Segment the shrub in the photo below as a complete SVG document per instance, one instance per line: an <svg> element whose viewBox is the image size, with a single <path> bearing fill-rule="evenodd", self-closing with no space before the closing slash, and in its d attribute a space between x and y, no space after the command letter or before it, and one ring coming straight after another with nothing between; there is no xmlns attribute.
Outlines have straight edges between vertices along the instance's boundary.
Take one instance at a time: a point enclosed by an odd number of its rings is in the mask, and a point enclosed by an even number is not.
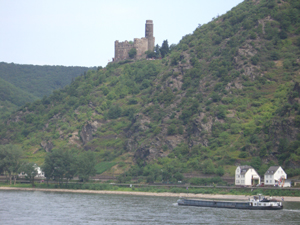
<svg viewBox="0 0 300 225"><path fill-rule="evenodd" d="M167 134L170 135L175 135L177 132L177 128L176 130L177 126L175 124L171 124L167 129Z"/></svg>
<svg viewBox="0 0 300 225"><path fill-rule="evenodd" d="M132 48L128 53L128 54L131 59L135 57L137 53L137 50L134 48Z"/></svg>
<svg viewBox="0 0 300 225"><path fill-rule="evenodd" d="M111 106L108 112L108 118L110 119L114 119L119 118L122 114L122 110L120 106L118 105L111 105Z"/></svg>
<svg viewBox="0 0 300 225"><path fill-rule="evenodd" d="M239 158L245 158L249 155L245 152L242 152L239 154Z"/></svg>
<svg viewBox="0 0 300 225"><path fill-rule="evenodd" d="M253 56L251 59L251 63L254 65L257 65L259 61L259 57L256 55L257 56Z"/></svg>
<svg viewBox="0 0 300 225"><path fill-rule="evenodd" d="M128 101L129 106L130 105L134 105L138 103L137 99L133 98L130 98Z"/></svg>

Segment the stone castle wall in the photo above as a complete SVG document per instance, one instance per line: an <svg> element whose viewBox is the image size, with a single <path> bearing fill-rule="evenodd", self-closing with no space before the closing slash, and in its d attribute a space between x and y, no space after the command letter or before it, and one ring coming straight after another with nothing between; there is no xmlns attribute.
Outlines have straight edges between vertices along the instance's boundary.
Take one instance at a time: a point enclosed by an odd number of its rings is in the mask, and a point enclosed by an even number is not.
<svg viewBox="0 0 300 225"><path fill-rule="evenodd" d="M137 49L137 53L136 58L139 59L144 57L144 53L149 50L152 51L154 50L155 39L153 36L153 24L152 20L148 20L146 21L145 30L145 37L141 38L134 38L134 42L132 43L125 41L123 42L115 41L115 54L114 61L118 61L128 59L129 57L128 52L133 48Z"/></svg>
<svg viewBox="0 0 300 225"><path fill-rule="evenodd" d="M132 43L127 42L129 41L119 42L118 40L116 41L115 42L115 56L114 61L118 61L127 59L129 57L128 54L131 49L134 48L134 44Z"/></svg>
<svg viewBox="0 0 300 225"><path fill-rule="evenodd" d="M137 53L136 57L138 58L142 57L142 56L148 49L148 40L147 38L143 38L139 39L140 38L135 38L134 41L134 48L136 48L137 52Z"/></svg>

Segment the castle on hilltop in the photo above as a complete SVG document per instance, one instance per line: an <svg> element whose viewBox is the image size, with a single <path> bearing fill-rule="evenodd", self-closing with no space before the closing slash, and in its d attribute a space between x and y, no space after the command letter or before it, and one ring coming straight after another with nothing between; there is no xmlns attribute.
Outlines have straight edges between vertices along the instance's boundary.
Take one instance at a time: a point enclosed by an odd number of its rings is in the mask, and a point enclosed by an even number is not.
<svg viewBox="0 0 300 225"><path fill-rule="evenodd" d="M154 50L155 41L155 37L153 37L153 21L151 20L146 20L145 29L145 37L141 38L134 38L134 42L128 42L127 40L123 42L119 42L117 39L115 42L115 56L113 61L117 61L124 60L129 58L129 52L132 48L136 49L136 57L137 59L142 58L145 52L149 50L152 51Z"/></svg>

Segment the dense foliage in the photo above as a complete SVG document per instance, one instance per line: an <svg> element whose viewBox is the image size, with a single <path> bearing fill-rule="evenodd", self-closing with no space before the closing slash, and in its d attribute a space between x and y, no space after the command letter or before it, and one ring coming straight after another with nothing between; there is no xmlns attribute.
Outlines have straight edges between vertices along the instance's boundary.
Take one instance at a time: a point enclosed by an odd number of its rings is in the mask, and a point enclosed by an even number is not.
<svg viewBox="0 0 300 225"><path fill-rule="evenodd" d="M64 151L69 148L94 151L98 163L108 162L115 163L109 170L115 174L121 174L118 181L125 182L135 177L141 177L148 182L175 182L183 180L186 174L203 174L213 176L233 175L237 164L250 164L262 175L270 165L282 165L290 177L299 175L300 149L300 88L299 83L300 61L300 1L267 0L245 1L227 13L198 28L191 34L185 36L178 45L169 48L167 41L155 51L164 59L150 60L127 60L116 63L110 63L106 68L90 71L74 80L71 84L47 97L24 106L0 127L1 142L9 141L15 143L20 143L29 156L42 163L46 154L44 148L39 145L44 142Z"/></svg>
<svg viewBox="0 0 300 225"><path fill-rule="evenodd" d="M13 177L14 177L16 182L17 175L20 173L20 169L22 166L22 157L23 153L21 149L18 146L9 144L10 145L1 145L0 148L0 173L7 173L9 177L10 183L10 185Z"/></svg>
<svg viewBox="0 0 300 225"><path fill-rule="evenodd" d="M44 171L47 181L51 179L58 181L61 185L66 178L67 182L69 180L76 176L82 181L88 181L90 176L97 174L95 169L96 163L96 159L93 152L89 151L81 153L80 154L69 151L53 150L52 152L47 154L42 169Z"/></svg>
<svg viewBox="0 0 300 225"><path fill-rule="evenodd" d="M4 118L21 106L28 102L32 102L38 98L20 89L0 78L0 118Z"/></svg>
<svg viewBox="0 0 300 225"><path fill-rule="evenodd" d="M26 65L22 65L11 63L11 64L0 62L0 118L5 118L19 107L23 105L28 102L32 102L47 95L51 94L53 90L62 88L68 84L76 77L86 72L89 68L85 67L76 67L54 66L42 66Z"/></svg>
<svg viewBox="0 0 300 225"><path fill-rule="evenodd" d="M93 68L83 67L49 66L45 65L44 66L30 65L24 65L9 63L0 62L0 78L6 81L22 90L35 96L41 98L46 95L50 95L53 90L62 88L68 84L76 77L86 72L87 70Z"/></svg>

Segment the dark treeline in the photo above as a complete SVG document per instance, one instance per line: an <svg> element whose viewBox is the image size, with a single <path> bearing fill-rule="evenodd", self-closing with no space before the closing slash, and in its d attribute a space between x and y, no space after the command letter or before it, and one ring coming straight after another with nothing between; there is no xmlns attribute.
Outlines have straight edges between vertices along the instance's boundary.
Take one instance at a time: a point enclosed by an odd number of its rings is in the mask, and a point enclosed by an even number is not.
<svg viewBox="0 0 300 225"><path fill-rule="evenodd" d="M71 82L74 78L83 74L88 70L93 68L74 66L75 67L57 66L51 66L43 65L45 66L31 65L23 65L19 64L9 63L0 62L0 78L10 83L24 91L33 95L41 99L43 96L51 94L53 90L62 88Z"/></svg>
<svg viewBox="0 0 300 225"><path fill-rule="evenodd" d="M89 180L89 177L96 174L96 160L95 155L92 151L87 151L79 153L75 151L69 151L71 150L64 151L55 149L51 152L47 153L44 164L42 166L42 170L44 173L47 181L52 180L57 181L61 185L65 181L67 182L75 176L77 176L81 181L85 182ZM12 179L14 180L14 184L16 184L16 180L19 174L22 173L24 174L26 178L30 180L34 187L34 179L38 172L37 165L34 163L27 160L24 153L21 148L16 145L9 144L7 145L0 145L0 174L4 173L8 175L9 183L12 184Z"/></svg>

